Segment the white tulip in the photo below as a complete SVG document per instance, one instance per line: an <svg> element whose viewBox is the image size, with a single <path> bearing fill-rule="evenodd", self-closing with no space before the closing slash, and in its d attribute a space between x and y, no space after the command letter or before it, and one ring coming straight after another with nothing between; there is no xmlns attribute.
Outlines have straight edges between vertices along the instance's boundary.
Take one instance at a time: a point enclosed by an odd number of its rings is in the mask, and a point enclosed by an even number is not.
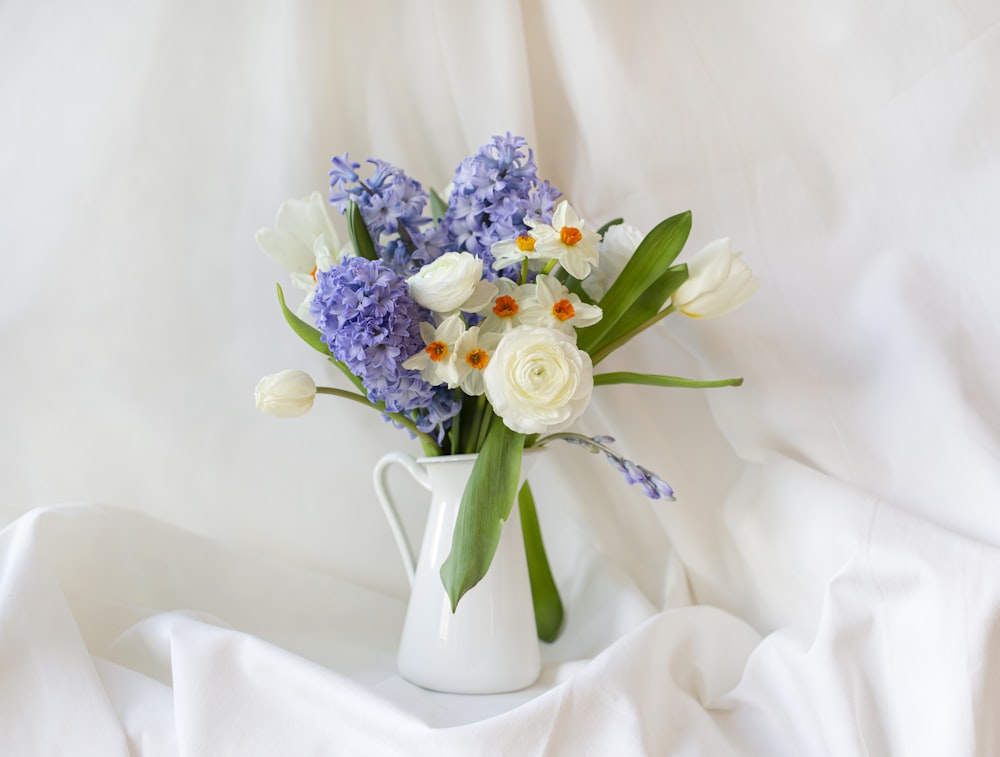
<svg viewBox="0 0 1000 757"><path fill-rule="evenodd" d="M541 327L519 326L503 336L483 372L486 395L494 410L511 430L526 434L561 431L569 427L584 411L588 405L593 387L592 362L590 356L576 347L574 338L560 331Z"/></svg>
<svg viewBox="0 0 1000 757"><path fill-rule="evenodd" d="M603 239L598 245L599 255L599 263L581 283L584 290L594 301L599 301L618 278L632 257L644 237L639 229L627 223L612 225L605 233Z"/></svg>
<svg viewBox="0 0 1000 757"><path fill-rule="evenodd" d="M758 288L760 283L746 263L740 259L740 253L732 251L729 238L724 238L710 243L695 255L688 264L689 277L672 296L671 303L675 309L693 318L714 318L730 312L748 300Z"/></svg>
<svg viewBox="0 0 1000 757"><path fill-rule="evenodd" d="M315 382L308 373L294 369L263 377L256 386L255 393L256 406L260 411L273 416L287 418L305 415L312 407L317 392Z"/></svg>
<svg viewBox="0 0 1000 757"><path fill-rule="evenodd" d="M476 312L489 304L497 291L496 286L482 278L483 261L468 252L447 252L421 268L417 273L407 279L410 295L418 304L437 313L448 314L460 309L467 312Z"/></svg>
<svg viewBox="0 0 1000 757"><path fill-rule="evenodd" d="M314 192L304 199L288 199L278 210L274 228L260 229L255 236L258 247L288 272L294 284L306 292L306 298L298 310L299 316L308 321L308 308L314 294L317 272L328 270L341 261L344 256L355 254L349 243L341 248L338 236L326 209L326 204L319 192Z"/></svg>

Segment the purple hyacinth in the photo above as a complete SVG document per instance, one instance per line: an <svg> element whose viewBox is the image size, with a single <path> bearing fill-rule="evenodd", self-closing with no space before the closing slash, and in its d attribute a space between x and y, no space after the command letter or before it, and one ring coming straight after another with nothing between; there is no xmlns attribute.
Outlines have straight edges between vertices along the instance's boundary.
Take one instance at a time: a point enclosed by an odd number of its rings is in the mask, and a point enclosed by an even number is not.
<svg viewBox="0 0 1000 757"><path fill-rule="evenodd" d="M472 253L483 259L486 275L493 278L491 246L496 242L506 240L528 230L524 222L525 217L550 222L555 202L562 193L547 182L538 181L533 155L524 138L507 135L495 136L490 143L480 148L476 154L465 159L456 169L448 208L441 225L446 229L452 242L451 248ZM516 279L516 270L502 273Z"/></svg>
<svg viewBox="0 0 1000 757"><path fill-rule="evenodd" d="M371 401L384 402L387 412L401 413L413 416L421 431L435 434L440 442L447 423L460 409L449 391L444 399L441 389L430 385L422 379L419 372L403 368L402 363L425 346L419 328L420 321L431 321L431 315L411 299L404 279L381 262L357 257L349 257L327 271L319 273L310 312L333 356L361 379Z"/></svg>
<svg viewBox="0 0 1000 757"><path fill-rule="evenodd" d="M428 203L428 196L419 183L388 162L373 158L366 161L374 167L373 175L365 181L358 172L361 165L350 160L349 154L332 158L330 202L344 215L351 201L356 203L381 259L394 271L403 276L413 275L422 266L434 260L444 252L447 241L447 234L437 226L429 227L431 219L422 215Z"/></svg>

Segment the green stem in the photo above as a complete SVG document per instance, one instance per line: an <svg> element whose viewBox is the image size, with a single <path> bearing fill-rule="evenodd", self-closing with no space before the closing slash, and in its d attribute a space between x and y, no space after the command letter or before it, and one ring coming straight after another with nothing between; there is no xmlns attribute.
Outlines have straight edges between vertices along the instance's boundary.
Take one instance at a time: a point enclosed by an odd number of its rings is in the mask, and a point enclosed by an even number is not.
<svg viewBox="0 0 1000 757"><path fill-rule="evenodd" d="M643 331L647 329L672 313L675 309L673 305L669 306L617 339L601 348L591 355L594 366L618 348L622 346Z"/></svg>
<svg viewBox="0 0 1000 757"><path fill-rule="evenodd" d="M317 394L322 394L344 398L358 403L381 412L399 424L418 437L426 453L432 448L438 448L438 455L440 452L437 443L431 436L418 430L413 420L401 414L385 411L383 403L372 403L365 396L349 391L331 387L316 387Z"/></svg>
<svg viewBox="0 0 1000 757"><path fill-rule="evenodd" d="M465 447L465 453L471 453L479 452L476 445L479 441L483 415L487 404L485 395L480 395L477 399L474 407L470 425L469 432L466 436Z"/></svg>
<svg viewBox="0 0 1000 757"><path fill-rule="evenodd" d="M477 452L481 450L485 442L493 417L493 413L492 406L488 403L484 403L485 407L483 413L475 451Z"/></svg>
<svg viewBox="0 0 1000 757"><path fill-rule="evenodd" d="M519 284L523 285L527 282L528 270L528 259L524 258L522 262L520 276L519 280Z"/></svg>
<svg viewBox="0 0 1000 757"><path fill-rule="evenodd" d="M558 263L558 259L552 258L544 267L541 272L542 275L549 274L553 270Z"/></svg>

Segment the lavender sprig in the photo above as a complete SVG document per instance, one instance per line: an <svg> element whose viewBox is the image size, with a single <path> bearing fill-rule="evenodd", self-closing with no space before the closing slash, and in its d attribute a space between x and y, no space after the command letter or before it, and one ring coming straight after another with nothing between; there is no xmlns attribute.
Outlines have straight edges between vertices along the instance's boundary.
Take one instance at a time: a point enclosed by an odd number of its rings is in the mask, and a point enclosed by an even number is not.
<svg viewBox="0 0 1000 757"><path fill-rule="evenodd" d="M638 484L648 498L675 501L674 491L670 485L650 470L629 460L618 454L607 445L616 441L612 436L602 435L590 437L569 432L549 434L536 440L534 446L541 446L552 440L559 439L581 447L587 451L595 454L603 452L611 464L624 475L629 484Z"/></svg>

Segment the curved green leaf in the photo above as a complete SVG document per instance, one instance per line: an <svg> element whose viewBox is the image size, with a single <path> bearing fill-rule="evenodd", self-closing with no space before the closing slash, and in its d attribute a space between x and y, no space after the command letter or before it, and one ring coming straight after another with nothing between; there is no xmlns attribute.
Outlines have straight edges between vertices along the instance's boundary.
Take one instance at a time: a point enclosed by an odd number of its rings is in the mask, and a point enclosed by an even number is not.
<svg viewBox="0 0 1000 757"><path fill-rule="evenodd" d="M604 315L599 322L578 331L578 343L580 348L591 354L615 339L614 335L617 323L667 271L683 247L689 234L692 222L690 210L662 221L647 234L622 272L599 303Z"/></svg>
<svg viewBox="0 0 1000 757"><path fill-rule="evenodd" d="M353 200L349 202L347 215L348 229L350 238L356 254L369 260L374 260L378 257L377 252L358 205Z"/></svg>
<svg viewBox="0 0 1000 757"><path fill-rule="evenodd" d="M435 223L439 222L444 216L447 210L448 205L432 187L429 191L431 214Z"/></svg>
<svg viewBox="0 0 1000 757"><path fill-rule="evenodd" d="M543 641L552 642L558 637L562 625L564 610L548 561L539 525L533 496L529 485L526 481L520 491L518 498L519 512L527 560L538 637Z"/></svg>
<svg viewBox="0 0 1000 757"><path fill-rule="evenodd" d="M325 356L331 356L328 346L322 340L320 332L300 319L287 307L282 289L280 285L276 284L277 294L282 311L287 322L296 333L310 346Z"/></svg>
<svg viewBox="0 0 1000 757"><path fill-rule="evenodd" d="M510 430L504 423L497 421L492 424L464 491L454 531L450 553L441 567L440 573L454 613L462 596L472 588L486 575L498 545L502 527L512 509L517 492L525 435Z"/></svg>

